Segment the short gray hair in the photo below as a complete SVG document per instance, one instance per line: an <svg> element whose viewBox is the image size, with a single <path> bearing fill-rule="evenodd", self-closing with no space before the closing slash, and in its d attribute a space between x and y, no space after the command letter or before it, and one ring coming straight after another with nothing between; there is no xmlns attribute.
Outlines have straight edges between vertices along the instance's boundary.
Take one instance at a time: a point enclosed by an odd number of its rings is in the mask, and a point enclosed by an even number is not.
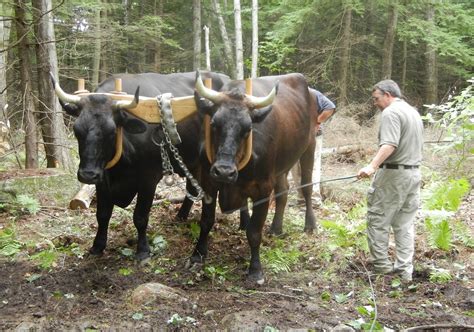
<svg viewBox="0 0 474 332"><path fill-rule="evenodd" d="M383 93L388 93L392 96L395 97L402 98L401 90L396 82L392 80L383 80L374 85L372 91L379 90Z"/></svg>

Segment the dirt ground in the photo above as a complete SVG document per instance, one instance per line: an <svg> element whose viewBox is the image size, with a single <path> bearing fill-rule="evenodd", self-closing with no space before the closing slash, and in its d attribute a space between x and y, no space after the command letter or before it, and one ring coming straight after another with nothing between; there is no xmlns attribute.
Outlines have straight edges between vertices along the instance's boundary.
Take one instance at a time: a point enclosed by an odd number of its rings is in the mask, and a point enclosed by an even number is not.
<svg viewBox="0 0 474 332"><path fill-rule="evenodd" d="M388 329L399 330L418 326L437 325L419 331L469 331L474 327L473 249L458 245L448 252L430 249L424 234L417 234L414 281L397 287L394 276L372 276L367 270L364 252L333 251L331 255L322 255L320 250L328 240L326 232L310 235L302 233L302 207L297 204L296 195L291 195L285 223L286 234L281 238L264 236L262 249L283 242L284 247L294 248L303 253L291 267L291 272L274 272L265 265L266 282L260 287L245 280L249 251L245 234L238 230L237 214L219 215L211 236L207 266L215 269L188 270L186 263L194 247L191 223L199 220L199 205L194 207L190 222L178 223L173 220L179 206L162 200L152 208L149 230L150 239L164 239L165 245L156 251L147 265L139 266L133 258L135 231L131 221L132 209L116 209L110 226L108 247L102 257L86 255L96 232L95 208L80 212L57 208L43 209L36 215L13 216L6 214L0 215L0 230L13 225L19 241L26 244L25 249L12 259L0 256L0 330L68 330L83 331L104 330L197 329L201 330L238 329L265 331L298 329L307 330L330 330L338 325L365 318L365 322L372 322L357 309L375 303L377 322ZM340 183L323 188L328 201L316 209L318 219L331 219L337 209L346 209L356 204L364 189L351 195L350 183ZM139 286L150 282L163 284L177 290L180 295L180 299L161 299L142 305L133 302L132 293ZM328 157L323 160L323 178L350 175L358 168L357 164ZM434 265L456 270L457 266L464 265L456 277L444 284L429 281L429 267ZM53 265L44 270L31 256L47 248L56 248L57 258ZM458 217L473 229L472 194L465 199ZM350 193L337 208L329 198L342 192ZM358 156L360 163L364 156Z"/></svg>

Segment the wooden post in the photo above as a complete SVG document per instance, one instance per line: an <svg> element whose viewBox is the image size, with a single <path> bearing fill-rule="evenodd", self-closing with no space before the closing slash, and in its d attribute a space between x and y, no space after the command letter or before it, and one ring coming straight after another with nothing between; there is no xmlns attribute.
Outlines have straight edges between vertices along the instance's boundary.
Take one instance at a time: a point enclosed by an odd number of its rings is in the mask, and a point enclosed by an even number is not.
<svg viewBox="0 0 474 332"><path fill-rule="evenodd" d="M93 198L95 194L96 189L95 185L84 184L81 188L70 202L69 207L71 210L84 209L88 209Z"/></svg>
<svg viewBox="0 0 474 332"><path fill-rule="evenodd" d="M77 80L78 86L77 92L76 90L74 93L75 94L77 94L88 93L89 91L85 89L85 80L81 78Z"/></svg>
<svg viewBox="0 0 474 332"><path fill-rule="evenodd" d="M245 81L246 93L248 95L252 95L253 89L252 83L252 79L251 78L247 78Z"/></svg>
<svg viewBox="0 0 474 332"><path fill-rule="evenodd" d="M122 79L120 78L116 78L115 81L115 90L110 93L117 94L126 94L126 93L122 91Z"/></svg>

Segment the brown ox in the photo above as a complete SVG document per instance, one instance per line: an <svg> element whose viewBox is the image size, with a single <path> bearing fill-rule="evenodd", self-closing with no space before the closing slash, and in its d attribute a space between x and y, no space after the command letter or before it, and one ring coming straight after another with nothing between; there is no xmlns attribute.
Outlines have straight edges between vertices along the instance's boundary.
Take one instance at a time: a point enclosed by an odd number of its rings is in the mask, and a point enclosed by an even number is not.
<svg viewBox="0 0 474 332"><path fill-rule="evenodd" d="M291 74L278 77L279 84L274 77L253 80L253 93L255 97L244 95L244 83L240 81L232 81L219 92L204 87L199 74L196 83L196 100L199 111L210 116L211 144L203 144L211 147L212 151L201 151L201 160L203 164L202 184L205 191L213 198L210 204L203 204L200 237L191 258L191 263L203 263L208 250L208 235L215 221L216 196L219 191L219 203L223 211L235 210L245 206L249 197L254 204L252 214L246 228L246 234L251 250L251 257L249 271L249 279L262 284L264 280L259 253L263 227L268 213L269 201L265 200L275 188L277 207L271 229L276 232L280 231L287 195L277 196L288 189L287 174L291 167L299 160L302 167L302 183L310 183L313 169L315 141L315 123L317 116L317 107L314 100L309 93L307 82L301 74ZM315 227L315 218L311 203L312 185L302 189L306 204L305 231L312 231ZM240 148L251 134L252 147L250 160L243 168L240 164L242 149ZM271 87L275 88L268 95Z"/></svg>

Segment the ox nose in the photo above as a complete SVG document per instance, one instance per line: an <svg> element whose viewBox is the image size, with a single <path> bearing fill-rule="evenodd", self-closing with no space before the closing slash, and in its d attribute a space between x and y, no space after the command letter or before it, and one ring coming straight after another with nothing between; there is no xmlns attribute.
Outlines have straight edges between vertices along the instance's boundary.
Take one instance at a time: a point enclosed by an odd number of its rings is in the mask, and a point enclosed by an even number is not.
<svg viewBox="0 0 474 332"><path fill-rule="evenodd" d="M79 169L77 174L78 178L79 181L86 184L97 184L99 181L101 176L100 171L96 170L89 170Z"/></svg>
<svg viewBox="0 0 474 332"><path fill-rule="evenodd" d="M221 164L215 163L211 168L211 177L217 181L228 183L232 183L236 181L237 180L238 172L236 166L234 165Z"/></svg>

